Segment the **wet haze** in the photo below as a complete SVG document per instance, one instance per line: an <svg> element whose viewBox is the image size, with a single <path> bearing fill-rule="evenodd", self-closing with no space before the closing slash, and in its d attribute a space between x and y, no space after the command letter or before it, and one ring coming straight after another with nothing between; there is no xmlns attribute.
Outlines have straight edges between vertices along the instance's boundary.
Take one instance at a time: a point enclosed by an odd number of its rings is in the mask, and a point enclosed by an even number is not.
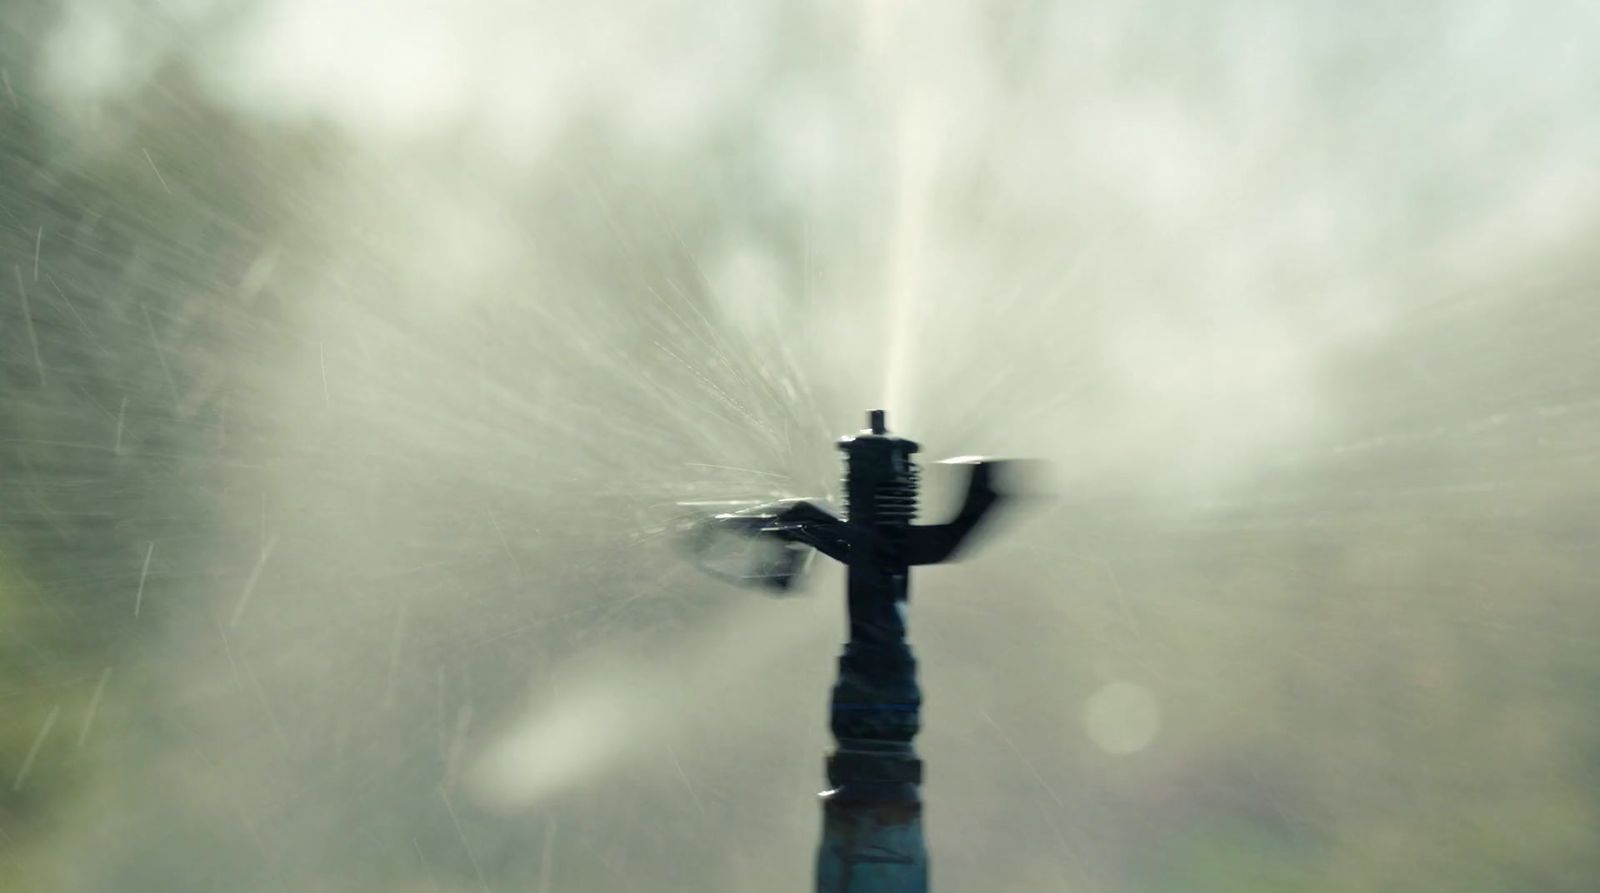
<svg viewBox="0 0 1600 893"><path fill-rule="evenodd" d="M1600 875L1596 510L1600 429L1600 271L1592 260L1600 185L1600 14L1590 3L1353 3L473 2L268 0L38 3L0 3L0 667L0 887L67 891L767 891L806 889L817 835L827 692L842 628L841 573L817 562L801 597L773 600L701 576L672 548L672 525L707 501L835 494L838 437L879 405L928 458L985 453L1047 460L1031 499L966 562L917 572L911 630L923 667L928 842L939 889L998 891L1581 891ZM947 511L950 483L931 467L924 518Z"/></svg>

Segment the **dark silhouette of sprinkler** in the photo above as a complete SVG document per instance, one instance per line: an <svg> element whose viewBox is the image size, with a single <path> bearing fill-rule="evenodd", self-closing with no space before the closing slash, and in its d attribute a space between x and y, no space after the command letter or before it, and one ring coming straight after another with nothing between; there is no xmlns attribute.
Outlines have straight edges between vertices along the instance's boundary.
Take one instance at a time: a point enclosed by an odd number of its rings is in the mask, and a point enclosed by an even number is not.
<svg viewBox="0 0 1600 893"><path fill-rule="evenodd" d="M846 513L843 519L805 500L787 500L713 517L697 525L691 533L690 548L708 571L740 583L787 590L803 569L812 548L847 565L849 638L838 661L838 677L832 691L830 727L837 744L825 762L829 789L823 793L823 832L816 865L817 893L921 893L928 889L928 866L921 825L922 763L911 745L920 725L921 694L916 678L916 662L906 641L905 615L910 567L948 561L1001 497L993 485L999 462L970 459L965 501L950 523L930 526L913 525L918 491L917 443L888 433L882 409L870 412L868 429L838 441L845 456ZM768 547L748 572L733 574L718 571L705 560L718 540L731 536Z"/></svg>

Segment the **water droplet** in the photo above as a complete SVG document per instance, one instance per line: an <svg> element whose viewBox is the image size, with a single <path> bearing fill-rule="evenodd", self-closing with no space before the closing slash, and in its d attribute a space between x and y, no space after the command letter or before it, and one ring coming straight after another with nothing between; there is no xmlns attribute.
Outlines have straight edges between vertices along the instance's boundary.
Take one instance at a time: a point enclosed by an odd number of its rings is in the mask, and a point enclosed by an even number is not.
<svg viewBox="0 0 1600 893"><path fill-rule="evenodd" d="M1085 731L1092 742L1107 753L1125 755L1142 751L1151 744L1160 730L1161 722L1160 705L1153 693L1140 685L1118 681L1103 686L1085 701L1083 712Z"/></svg>

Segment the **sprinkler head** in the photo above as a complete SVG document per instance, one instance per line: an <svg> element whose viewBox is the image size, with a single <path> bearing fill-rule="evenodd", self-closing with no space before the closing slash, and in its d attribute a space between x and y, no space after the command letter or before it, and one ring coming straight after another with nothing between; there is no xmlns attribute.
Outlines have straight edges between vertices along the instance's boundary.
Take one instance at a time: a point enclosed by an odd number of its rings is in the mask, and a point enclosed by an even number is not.
<svg viewBox="0 0 1600 893"><path fill-rule="evenodd" d="M1008 462L971 457L951 461L967 469L965 497L955 517L942 525L914 525L919 470L910 457L920 449L916 442L889 434L883 409L870 411L866 429L837 443L845 455L846 512L843 518L807 499L789 499L713 516L692 524L684 541L692 559L709 574L734 583L786 592L796 583L814 550L856 569L903 575L906 567L951 561L1004 495L996 484Z"/></svg>

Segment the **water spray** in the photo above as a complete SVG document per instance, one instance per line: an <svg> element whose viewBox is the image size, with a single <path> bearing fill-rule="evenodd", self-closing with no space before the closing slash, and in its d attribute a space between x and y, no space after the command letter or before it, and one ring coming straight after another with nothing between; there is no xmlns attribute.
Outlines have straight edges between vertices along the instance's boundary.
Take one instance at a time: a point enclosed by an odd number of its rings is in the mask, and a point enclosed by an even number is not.
<svg viewBox="0 0 1600 893"><path fill-rule="evenodd" d="M803 570L813 549L848 567L847 599L849 638L838 661L838 676L831 695L830 727L837 745L825 761L829 789L823 792L823 830L815 868L817 893L919 893L928 889L928 864L921 823L923 766L911 743L920 726L921 693L916 678L916 663L905 636L910 567L950 561L1002 496L993 485L1000 462L975 459L955 460L969 469L965 498L955 518L943 525L915 525L919 471L912 459L919 444L888 433L883 410L871 411L867 429L838 441L845 456L845 513L842 518L806 500L787 500L715 516L695 526L689 545L706 570L739 583L787 591ZM714 555L729 541L757 546L757 557L736 574L718 568Z"/></svg>

